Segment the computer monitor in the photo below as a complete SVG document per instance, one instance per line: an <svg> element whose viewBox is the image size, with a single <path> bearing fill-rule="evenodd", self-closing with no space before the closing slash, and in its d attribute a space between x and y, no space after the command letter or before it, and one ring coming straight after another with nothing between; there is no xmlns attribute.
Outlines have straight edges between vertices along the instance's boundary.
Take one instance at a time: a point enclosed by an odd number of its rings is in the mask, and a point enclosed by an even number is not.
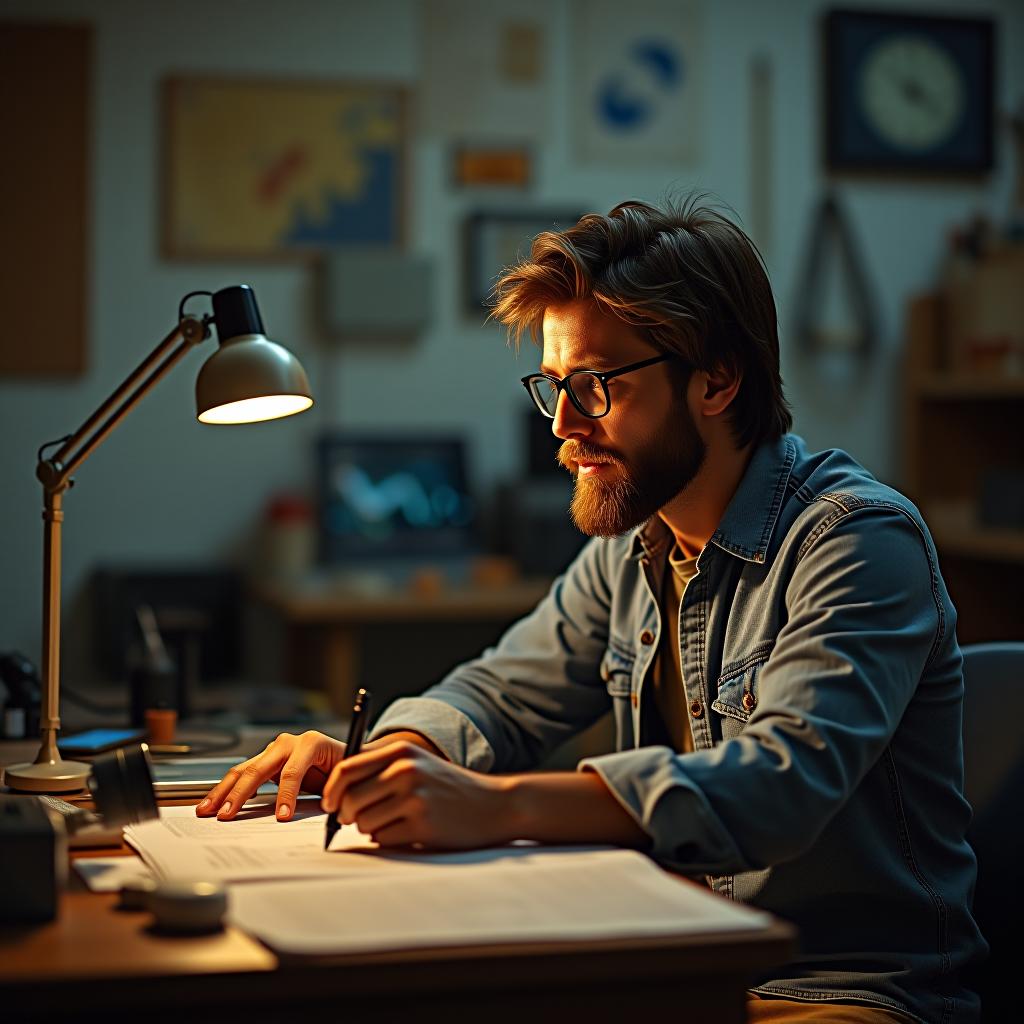
<svg viewBox="0 0 1024 1024"><path fill-rule="evenodd" d="M391 559L434 559L469 554L476 544L476 508L466 484L464 443L461 439L452 437L334 434L321 437L317 443L318 469L318 506L321 562L328 566L385 561Z"/></svg>

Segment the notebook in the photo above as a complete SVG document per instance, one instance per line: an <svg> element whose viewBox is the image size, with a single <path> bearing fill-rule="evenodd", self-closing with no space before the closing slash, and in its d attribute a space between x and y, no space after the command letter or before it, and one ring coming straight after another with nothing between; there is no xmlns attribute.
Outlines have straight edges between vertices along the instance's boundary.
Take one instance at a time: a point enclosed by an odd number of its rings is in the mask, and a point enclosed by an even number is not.
<svg viewBox="0 0 1024 1024"><path fill-rule="evenodd" d="M219 758L189 758L158 760L153 761L151 767L154 792L158 798L187 798L203 796L222 779L229 769L245 759L240 757ZM277 784L267 781L257 791L258 795L277 794Z"/></svg>

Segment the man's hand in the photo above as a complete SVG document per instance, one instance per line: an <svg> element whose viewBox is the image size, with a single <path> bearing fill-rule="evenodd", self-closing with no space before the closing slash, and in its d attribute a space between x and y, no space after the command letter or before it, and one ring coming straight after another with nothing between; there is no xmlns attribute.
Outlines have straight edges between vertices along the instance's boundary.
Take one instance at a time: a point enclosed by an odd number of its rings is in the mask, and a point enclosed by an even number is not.
<svg viewBox="0 0 1024 1024"><path fill-rule="evenodd" d="M318 731L308 731L299 736L288 733L280 734L259 754L233 767L196 807L197 816L216 816L221 820L230 820L263 783L269 780L277 781L279 786L276 804L276 815L279 820L291 819L300 789L320 793L332 768L343 756L346 745Z"/></svg>
<svg viewBox="0 0 1024 1024"><path fill-rule="evenodd" d="M503 844L516 837L508 812L508 801L511 791L511 777L486 776L454 765L409 741L383 736L376 746L335 764L323 789L322 807L329 812L338 809L342 824L355 824L383 846L421 845L430 848L460 849Z"/></svg>
<svg viewBox="0 0 1024 1024"><path fill-rule="evenodd" d="M217 816L219 820L231 820L263 783L272 780L279 784L275 812L279 821L291 820L299 791L321 793L331 770L343 759L345 744L317 731L309 731L297 736L287 733L280 734L259 754L233 767L196 807L196 814L203 817ZM432 751L437 750L426 738L413 733L404 732L383 737L364 746L365 752L393 742L397 737L410 744L417 744Z"/></svg>

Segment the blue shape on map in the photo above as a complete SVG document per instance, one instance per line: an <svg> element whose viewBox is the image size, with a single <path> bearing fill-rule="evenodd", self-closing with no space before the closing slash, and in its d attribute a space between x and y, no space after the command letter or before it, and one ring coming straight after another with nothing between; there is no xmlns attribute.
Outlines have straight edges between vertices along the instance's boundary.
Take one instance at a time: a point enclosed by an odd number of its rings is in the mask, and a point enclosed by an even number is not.
<svg viewBox="0 0 1024 1024"><path fill-rule="evenodd" d="M637 129L653 115L655 107L654 96L644 95L625 81L622 75L610 73L597 89L597 108L599 118L613 130L626 131ZM651 79L657 92L664 93L671 92L681 84L684 71L684 59L665 43L657 40L642 40L634 43L629 52L630 63L642 70L643 74Z"/></svg>
<svg viewBox="0 0 1024 1024"><path fill-rule="evenodd" d="M312 220L303 203L296 203L291 224L281 241L292 244L341 244L390 243L396 241L395 190L395 152L390 149L366 150L363 157L369 172L360 194L350 199L333 194L328 197L326 219Z"/></svg>
<svg viewBox="0 0 1024 1024"><path fill-rule="evenodd" d="M655 78L665 91L671 91L678 83L682 75L682 59L667 45L659 41L640 41L633 48L633 55L636 61L650 68Z"/></svg>

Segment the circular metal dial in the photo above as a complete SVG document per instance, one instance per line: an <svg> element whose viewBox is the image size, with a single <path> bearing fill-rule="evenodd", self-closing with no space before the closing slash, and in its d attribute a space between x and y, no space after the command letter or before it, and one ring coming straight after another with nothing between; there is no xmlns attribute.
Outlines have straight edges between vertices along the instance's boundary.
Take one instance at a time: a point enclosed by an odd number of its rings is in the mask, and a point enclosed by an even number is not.
<svg viewBox="0 0 1024 1024"><path fill-rule="evenodd" d="M865 58L859 79L860 102L866 120L882 139L896 148L913 152L930 149L941 143L955 131L963 114L966 97L961 73L948 53L926 37L912 34L900 34L879 43Z"/></svg>

